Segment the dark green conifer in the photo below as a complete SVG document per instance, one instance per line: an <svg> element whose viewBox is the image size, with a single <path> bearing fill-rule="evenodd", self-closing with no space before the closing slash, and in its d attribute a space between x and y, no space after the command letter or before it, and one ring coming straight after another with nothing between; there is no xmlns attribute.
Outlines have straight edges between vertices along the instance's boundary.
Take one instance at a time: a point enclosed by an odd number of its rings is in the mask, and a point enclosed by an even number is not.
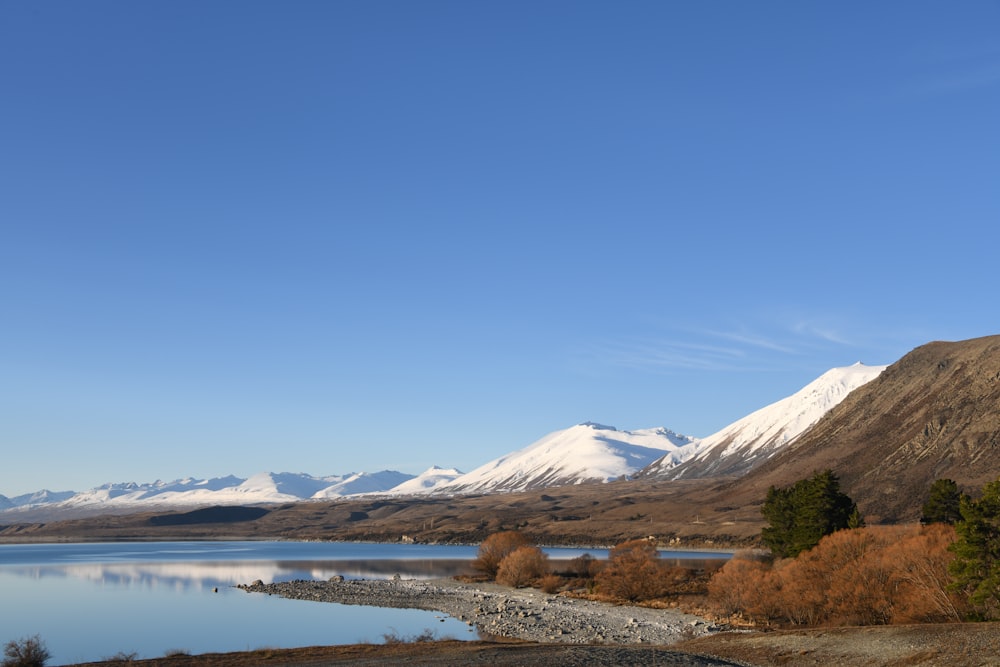
<svg viewBox="0 0 1000 667"><path fill-rule="evenodd" d="M762 540L776 557L795 557L800 553L813 547L826 535L845 528L864 526L864 521L850 497L840 491L838 477L829 469L785 488L770 487L762 511L769 525L762 530Z"/></svg>
<svg viewBox="0 0 1000 667"><path fill-rule="evenodd" d="M961 519L954 524L958 538L950 547L956 556L949 569L954 578L953 585L954 589L964 593L972 604L977 618L984 620L1000 618L1000 480L985 485L981 499L973 500L968 497L963 497L960 504Z"/></svg>
<svg viewBox="0 0 1000 667"><path fill-rule="evenodd" d="M962 495L956 482L950 479L937 479L930 488L927 501L923 505L921 520L921 524L942 523L953 525L962 518L960 507Z"/></svg>

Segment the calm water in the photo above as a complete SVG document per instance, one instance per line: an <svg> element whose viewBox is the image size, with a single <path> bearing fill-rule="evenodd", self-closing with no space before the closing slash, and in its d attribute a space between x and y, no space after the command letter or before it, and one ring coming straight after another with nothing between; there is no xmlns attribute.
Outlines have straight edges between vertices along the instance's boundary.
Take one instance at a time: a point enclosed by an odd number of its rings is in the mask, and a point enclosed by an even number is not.
<svg viewBox="0 0 1000 667"><path fill-rule="evenodd" d="M337 573L349 578L438 577L465 571L477 547L380 544L270 542L173 542L169 543L120 543L0 545L0 643L38 633L52 653L51 665L98 660L123 652L149 658L176 650L198 653L383 641L385 633L406 637L431 629L439 638L476 639L476 632L463 623L434 612L363 607L290 600L245 592L231 587L258 579L268 582L302 579L327 579ZM548 549L552 559L572 558L585 553L604 559L605 550ZM704 554L670 553L672 558L702 558Z"/></svg>

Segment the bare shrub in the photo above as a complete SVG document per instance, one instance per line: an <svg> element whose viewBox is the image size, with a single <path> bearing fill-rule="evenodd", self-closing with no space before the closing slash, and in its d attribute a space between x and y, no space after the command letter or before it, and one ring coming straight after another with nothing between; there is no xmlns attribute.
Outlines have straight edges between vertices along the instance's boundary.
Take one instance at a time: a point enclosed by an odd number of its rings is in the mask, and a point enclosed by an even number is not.
<svg viewBox="0 0 1000 667"><path fill-rule="evenodd" d="M890 562L879 556L890 543L898 538L898 528L881 528L868 530L843 530L824 538L824 544L805 555L805 561L812 565L812 571L826 573L828 578L827 603L824 610L825 620L836 625L881 625L890 623L894 614L895 598L893 569Z"/></svg>
<svg viewBox="0 0 1000 667"><path fill-rule="evenodd" d="M601 562L588 553L585 553L573 559L569 562L568 570L570 574L579 578L593 578L600 570L602 566Z"/></svg>
<svg viewBox="0 0 1000 667"><path fill-rule="evenodd" d="M402 636L393 628L391 631L382 635L384 643L390 645L422 643L433 642L437 640L436 634L434 630L427 628L417 634L409 636Z"/></svg>
<svg viewBox="0 0 1000 667"><path fill-rule="evenodd" d="M743 557L738 551L726 564L713 575L708 584L709 600L720 613L727 615L745 613L756 605L762 581L770 566L760 561Z"/></svg>
<svg viewBox="0 0 1000 667"><path fill-rule="evenodd" d="M564 579L556 574L548 574L543 576L538 583L540 589L547 594L553 594L558 592L564 583Z"/></svg>
<svg viewBox="0 0 1000 667"><path fill-rule="evenodd" d="M772 569L765 578L764 585L756 602L756 606L751 611L752 616L769 622L781 621L795 625L816 625L825 619L826 591L829 584L826 572L815 567L817 562L796 558L776 561Z"/></svg>
<svg viewBox="0 0 1000 667"><path fill-rule="evenodd" d="M477 553L477 558L473 560L472 567L476 570L485 574L491 578L496 578L501 561L517 549L524 546L531 546L531 541L524 535L517 531L505 531L490 535L482 542Z"/></svg>
<svg viewBox="0 0 1000 667"><path fill-rule="evenodd" d="M636 539L619 544L610 551L608 562L596 576L598 590L607 595L631 601L649 600L661 597L669 591L665 568L654 545L645 539Z"/></svg>
<svg viewBox="0 0 1000 667"><path fill-rule="evenodd" d="M0 666L5 667L42 667L51 656L51 655L44 643L38 635L8 641L4 647L4 659Z"/></svg>
<svg viewBox="0 0 1000 667"><path fill-rule="evenodd" d="M895 620L902 623L923 622L960 621L968 611L965 602L951 587L949 567L955 556L949 548L957 536L953 526L940 523L924 526L920 531L890 545L884 552L884 558L893 563L900 590Z"/></svg>
<svg viewBox="0 0 1000 667"><path fill-rule="evenodd" d="M895 623L959 620L961 616L960 604L949 589L948 563L951 557L948 546L954 539L954 530L947 526L934 525L925 527L878 527L840 531L823 538L818 545L795 558L777 561L772 567L735 558L718 572L709 584L710 602L726 613L741 613L760 622L776 622L797 625L875 625Z"/></svg>
<svg viewBox="0 0 1000 667"><path fill-rule="evenodd" d="M535 546L521 546L506 556L499 564L496 575L496 581L501 584L513 587L523 587L529 585L532 581L541 577L548 573L548 556Z"/></svg>

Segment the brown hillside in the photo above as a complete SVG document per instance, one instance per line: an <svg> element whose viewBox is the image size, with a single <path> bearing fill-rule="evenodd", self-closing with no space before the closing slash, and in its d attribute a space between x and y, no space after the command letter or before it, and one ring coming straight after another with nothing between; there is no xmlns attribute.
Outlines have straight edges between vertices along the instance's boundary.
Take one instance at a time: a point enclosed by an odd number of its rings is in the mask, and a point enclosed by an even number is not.
<svg viewBox="0 0 1000 667"><path fill-rule="evenodd" d="M917 348L884 371L879 377L854 391L802 437L743 478L725 486L724 495L749 502L762 497L770 485L784 486L828 467L841 477L842 488L855 499L870 522L917 520L929 486L936 478L952 478L969 493L978 490L984 483L1000 478L1000 335L959 342L934 342Z"/></svg>
<svg viewBox="0 0 1000 667"><path fill-rule="evenodd" d="M539 543L554 545L611 545L631 539L654 536L663 544L683 548L699 546L724 547L753 544L763 524L758 507L709 506L702 501L707 491L721 480L691 480L664 482L626 482L575 485L553 489L486 496L344 499L327 502L305 502L265 508L210 508L205 510L101 516L28 524L0 525L0 541L226 539L291 539L394 542L407 538L422 542L455 543L477 543L494 532L518 528Z"/></svg>

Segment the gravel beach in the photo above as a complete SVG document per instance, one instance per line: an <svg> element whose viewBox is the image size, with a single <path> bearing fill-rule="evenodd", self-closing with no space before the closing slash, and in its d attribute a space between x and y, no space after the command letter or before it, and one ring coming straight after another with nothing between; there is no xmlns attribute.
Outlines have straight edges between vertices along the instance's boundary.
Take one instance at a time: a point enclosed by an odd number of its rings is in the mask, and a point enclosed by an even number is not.
<svg viewBox="0 0 1000 667"><path fill-rule="evenodd" d="M475 627L483 637L502 637L543 643L598 644L634 644L667 645L717 632L722 629L703 619L676 611L615 605L548 594L532 589L513 589L484 583L470 584L445 579L429 580L398 579L394 580L296 581L265 584L259 581L237 587L248 592L282 596L286 598L385 607L420 609L441 612Z"/></svg>
<svg viewBox="0 0 1000 667"><path fill-rule="evenodd" d="M929 667L1000 667L1000 634L996 623L975 623L811 629L765 632L725 632L700 618L673 611L609 605L528 590L515 590L488 584L467 584L449 580L298 581L265 585L261 582L238 586L241 590L307 600L422 609L450 615L478 628L484 638L478 641L447 640L274 649L219 654L177 655L133 662L144 667L380 667L386 664L406 664L412 667L445 667L458 664L497 667L665 667L777 667L785 665L863 667L874 665L917 665ZM106 667L125 663L111 659L88 667Z"/></svg>

